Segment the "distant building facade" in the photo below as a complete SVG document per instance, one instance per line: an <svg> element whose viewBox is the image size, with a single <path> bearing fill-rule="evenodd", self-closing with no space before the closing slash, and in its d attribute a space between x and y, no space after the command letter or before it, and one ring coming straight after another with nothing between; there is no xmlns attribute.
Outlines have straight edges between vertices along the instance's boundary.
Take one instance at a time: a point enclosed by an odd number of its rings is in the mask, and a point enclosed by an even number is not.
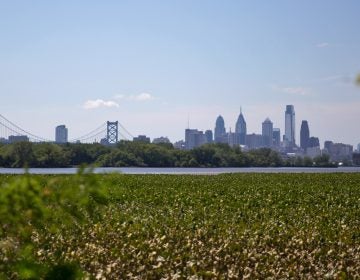
<svg viewBox="0 0 360 280"><path fill-rule="evenodd" d="M242 111L240 108L240 114L238 117L235 128L235 133L238 134L238 141L240 145L245 145L246 136L247 132L247 127L246 122L242 113Z"/></svg>
<svg viewBox="0 0 360 280"><path fill-rule="evenodd" d="M212 130L206 130L205 133L206 143L213 143L214 139L213 141L213 134Z"/></svg>
<svg viewBox="0 0 360 280"><path fill-rule="evenodd" d="M181 140L179 141L178 141L174 143L174 147L175 149L184 150L186 149L186 146L185 141Z"/></svg>
<svg viewBox="0 0 360 280"><path fill-rule="evenodd" d="M240 145L240 134L229 131L231 132L227 133L228 143L230 147L239 147Z"/></svg>
<svg viewBox="0 0 360 280"><path fill-rule="evenodd" d="M300 146L305 152L309 144L310 133L308 123L306 120L303 120L301 125L300 136Z"/></svg>
<svg viewBox="0 0 360 280"><path fill-rule="evenodd" d="M311 158L313 158L317 156L321 155L321 150L319 146L310 147L310 146L306 148L306 152L305 155Z"/></svg>
<svg viewBox="0 0 360 280"><path fill-rule="evenodd" d="M165 143L170 143L170 140L166 137L160 137L158 138L154 138L152 142L152 143L156 144Z"/></svg>
<svg viewBox="0 0 360 280"><path fill-rule="evenodd" d="M12 143L23 142L28 142L30 141L28 136L24 135L10 135L8 138L8 143Z"/></svg>
<svg viewBox="0 0 360 280"><path fill-rule="evenodd" d="M269 118L267 118L262 124L262 128L263 146L266 147L272 147L273 141L273 124Z"/></svg>
<svg viewBox="0 0 360 280"><path fill-rule="evenodd" d="M273 146L278 148L279 146L280 148L281 142L281 136L280 129L278 128L273 128Z"/></svg>
<svg viewBox="0 0 360 280"><path fill-rule="evenodd" d="M331 141L325 141L324 148L324 152L328 153L332 161L340 162L346 160L352 160L353 148L353 146L351 145L340 143L334 143Z"/></svg>
<svg viewBox="0 0 360 280"><path fill-rule="evenodd" d="M151 142L149 137L148 137L145 135L140 135L138 136L133 138L133 142L138 142L149 143Z"/></svg>
<svg viewBox="0 0 360 280"><path fill-rule="evenodd" d="M206 144L206 137L202 130L200 131L196 129L186 129L185 132L185 146L186 150L190 150L200 146Z"/></svg>
<svg viewBox="0 0 360 280"><path fill-rule="evenodd" d="M316 147L320 147L320 142L318 137L310 137L308 141L307 147L311 147L309 148Z"/></svg>
<svg viewBox="0 0 360 280"><path fill-rule="evenodd" d="M295 147L295 113L294 106L292 105L288 105L286 106L285 117L285 135L284 140L286 141L286 145L289 147Z"/></svg>
<svg viewBox="0 0 360 280"><path fill-rule="evenodd" d="M68 130L65 125L60 125L55 128L55 142L58 143L67 143L68 141Z"/></svg>
<svg viewBox="0 0 360 280"><path fill-rule="evenodd" d="M225 123L223 118L220 114L216 120L214 136L215 143L227 143L227 139L225 127Z"/></svg>
<svg viewBox="0 0 360 280"><path fill-rule="evenodd" d="M255 149L259 148L264 147L263 141L263 137L262 135L253 133L254 134L250 134L246 135L246 145L247 145L249 149Z"/></svg>

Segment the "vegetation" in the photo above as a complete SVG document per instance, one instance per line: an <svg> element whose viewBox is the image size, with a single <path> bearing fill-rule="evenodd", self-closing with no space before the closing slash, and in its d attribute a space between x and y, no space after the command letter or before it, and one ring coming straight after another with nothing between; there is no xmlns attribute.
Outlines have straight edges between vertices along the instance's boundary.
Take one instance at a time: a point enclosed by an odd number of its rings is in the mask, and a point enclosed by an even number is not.
<svg viewBox="0 0 360 280"><path fill-rule="evenodd" d="M75 176L0 176L0 279L78 279L92 277L96 279L184 279L193 276L204 279L279 278L356 279L360 277L360 174L230 174L214 176L132 175L97 175L81 172Z"/></svg>
<svg viewBox="0 0 360 280"><path fill-rule="evenodd" d="M26 142L0 146L0 166L5 167L59 167L78 166L84 164L91 164L103 167L125 167L129 166L136 167L252 167L305 166L330 166L329 157L325 156L317 158L314 161L309 158L294 158L284 159L275 151L265 148L244 152L239 148L232 148L225 144L208 144L194 149L190 151L183 151L175 149L171 144L149 144L136 142L122 141L115 146L107 147L97 144L71 144L59 145L48 143L37 144Z"/></svg>

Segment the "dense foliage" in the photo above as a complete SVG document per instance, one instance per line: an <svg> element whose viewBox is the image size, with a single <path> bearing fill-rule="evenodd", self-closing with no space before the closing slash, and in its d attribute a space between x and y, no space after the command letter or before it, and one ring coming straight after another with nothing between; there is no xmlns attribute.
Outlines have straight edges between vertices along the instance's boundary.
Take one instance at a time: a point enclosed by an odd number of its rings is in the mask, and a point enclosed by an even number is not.
<svg viewBox="0 0 360 280"><path fill-rule="evenodd" d="M92 276L96 279L182 279L191 277L209 279L269 278L286 279L291 278L310 279L356 279L360 277L360 174L232 174L212 176L136 175L96 175L83 173L75 176L0 176L0 279L19 278L74 279Z"/></svg>
<svg viewBox="0 0 360 280"><path fill-rule="evenodd" d="M125 167L129 166L134 167L248 167L307 166L330 166L329 157L324 156L313 159L300 157L284 159L275 151L265 148L244 152L239 148L232 148L225 144L210 144L188 151L175 150L171 144L150 144L138 142L121 141L116 146L106 147L99 144L70 144L60 145L48 143L37 144L26 142L3 145L0 149L0 166L5 167L60 167L77 166L83 164L91 164L103 167Z"/></svg>

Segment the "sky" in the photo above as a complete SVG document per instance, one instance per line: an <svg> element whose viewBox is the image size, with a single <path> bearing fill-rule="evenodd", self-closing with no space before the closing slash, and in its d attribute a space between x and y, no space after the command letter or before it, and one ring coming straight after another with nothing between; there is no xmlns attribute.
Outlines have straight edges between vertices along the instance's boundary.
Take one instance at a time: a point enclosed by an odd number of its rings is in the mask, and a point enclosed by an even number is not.
<svg viewBox="0 0 360 280"><path fill-rule="evenodd" d="M360 48L360 1L316 0L289 1L231 0L223 1L203 0L143 1L137 0L109 1L39 1L0 0L0 114L34 134L54 140L56 126L63 123L68 127L70 140L83 135L107 121L118 121L133 135L145 134L151 137L167 136L172 141L184 139L184 128L214 129L216 117L221 114L224 118L226 128L234 130L241 106L249 133L261 133L261 124L268 116L284 135L284 112L287 104L294 104L296 116L296 137L299 144L301 120L308 120L311 136L319 137L321 144L326 140L356 145L360 142L360 89L354 82L360 70L359 52Z"/></svg>

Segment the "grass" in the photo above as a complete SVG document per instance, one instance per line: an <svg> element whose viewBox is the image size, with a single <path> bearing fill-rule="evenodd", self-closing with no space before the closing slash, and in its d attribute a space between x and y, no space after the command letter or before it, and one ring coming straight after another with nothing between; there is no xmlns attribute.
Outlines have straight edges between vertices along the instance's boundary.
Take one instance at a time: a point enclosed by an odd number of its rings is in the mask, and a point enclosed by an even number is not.
<svg viewBox="0 0 360 280"><path fill-rule="evenodd" d="M58 269L74 271L69 278L124 279L182 279L191 277L195 279L284 278L351 279L360 277L360 174L228 174L215 176L141 175L103 175L81 174L76 176L30 176L26 179L15 176L0 176L3 190L30 178L38 188L39 203L43 212L39 217L30 216L30 225L18 218L15 232L8 229L2 231L0 247L0 269L3 261L3 277L24 278L28 275L49 275ZM31 206L22 206L19 211L27 213ZM23 260L31 260L32 266L26 264ZM3 209L0 218L5 216Z"/></svg>

